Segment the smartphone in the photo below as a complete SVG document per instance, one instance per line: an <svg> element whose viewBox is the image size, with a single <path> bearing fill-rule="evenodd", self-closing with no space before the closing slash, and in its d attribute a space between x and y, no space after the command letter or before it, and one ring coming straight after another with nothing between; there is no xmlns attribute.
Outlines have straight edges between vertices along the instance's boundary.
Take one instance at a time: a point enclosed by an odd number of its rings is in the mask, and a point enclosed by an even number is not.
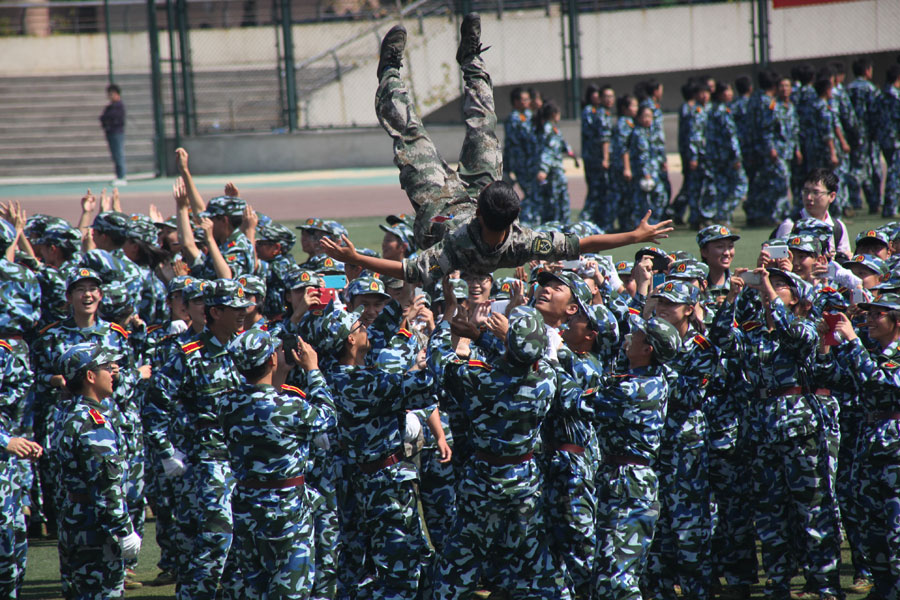
<svg viewBox="0 0 900 600"><path fill-rule="evenodd" d="M577 271L582 265L582 260L562 260L561 263L564 269L568 270Z"/></svg>
<svg viewBox="0 0 900 600"><path fill-rule="evenodd" d="M652 285L653 289L655 289L661 286L665 283L665 274L659 273L653 275L652 281Z"/></svg>
<svg viewBox="0 0 900 600"><path fill-rule="evenodd" d="M784 258L788 258L789 254L789 250L788 246L784 245L773 245L765 248L769 255L772 259L776 260Z"/></svg>
<svg viewBox="0 0 900 600"><path fill-rule="evenodd" d="M840 314L826 313L823 316L824 321L828 326L828 332L823 337L823 344L827 346L835 346L841 343L835 332L835 326L840 319ZM862 290L854 290L858 292Z"/></svg>
<svg viewBox="0 0 900 600"><path fill-rule="evenodd" d="M864 290L857 288L852 290L851 300L852 304L859 304L867 301L866 294Z"/></svg>
<svg viewBox="0 0 900 600"><path fill-rule="evenodd" d="M834 280L837 276L837 272L839 267L835 261L829 261L827 268L827 276L830 280Z"/></svg>
<svg viewBox="0 0 900 600"><path fill-rule="evenodd" d="M344 289L347 285L347 279L345 275L337 274L339 275L326 275L322 276L324 283L324 288L329 288L333 290L340 290Z"/></svg>
<svg viewBox="0 0 900 600"><path fill-rule="evenodd" d="M754 285L759 285L761 282L761 274L750 271L747 271L736 276L745 281L745 284L749 286Z"/></svg>

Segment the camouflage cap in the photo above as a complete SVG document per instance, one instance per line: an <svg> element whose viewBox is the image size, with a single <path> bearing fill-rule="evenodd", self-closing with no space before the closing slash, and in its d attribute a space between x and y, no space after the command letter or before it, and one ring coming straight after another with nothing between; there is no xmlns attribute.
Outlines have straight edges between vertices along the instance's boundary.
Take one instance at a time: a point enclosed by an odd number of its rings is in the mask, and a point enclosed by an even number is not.
<svg viewBox="0 0 900 600"><path fill-rule="evenodd" d="M321 277L314 272L306 269L294 268L289 273L286 279L286 286L288 290L299 289L309 287L324 287L324 282Z"/></svg>
<svg viewBox="0 0 900 600"><path fill-rule="evenodd" d="M82 236L79 230L65 222L48 222L44 228L42 233L39 238L37 243L48 245L55 245L64 250L75 252L80 249L82 241Z"/></svg>
<svg viewBox="0 0 900 600"><path fill-rule="evenodd" d="M618 336L619 325L615 315L612 311L602 304L594 304L589 307L588 318L598 324L595 330L601 336L608 336L613 335Z"/></svg>
<svg viewBox="0 0 900 600"><path fill-rule="evenodd" d="M98 248L94 248L84 253L81 258L80 265L96 272L101 278L104 284L110 283L123 280L125 270L121 260L109 252Z"/></svg>
<svg viewBox="0 0 900 600"><path fill-rule="evenodd" d="M850 304L844 296L836 289L829 286L825 286L816 290L813 300L813 312L817 315L822 315L828 310L834 308L842 310L846 310Z"/></svg>
<svg viewBox="0 0 900 600"><path fill-rule="evenodd" d="M740 239L740 236L732 232L728 227L721 225L710 225L700 230L696 236L696 240L699 247L702 248L707 244L711 242L724 239L728 239L736 241Z"/></svg>
<svg viewBox="0 0 900 600"><path fill-rule="evenodd" d="M858 304L859 307L864 310L878 309L887 311L892 310L900 310L900 294L887 293L881 295L876 299L872 301Z"/></svg>
<svg viewBox="0 0 900 600"><path fill-rule="evenodd" d="M880 226L878 229L882 231L886 235L889 240L893 241L900 237L900 222L893 221Z"/></svg>
<svg viewBox="0 0 900 600"><path fill-rule="evenodd" d="M707 264L693 259L676 260L671 266L667 275L667 279L674 279L691 280L695 279L702 280L706 280L709 274L709 268Z"/></svg>
<svg viewBox="0 0 900 600"><path fill-rule="evenodd" d="M92 225L92 229L100 233L113 234L117 234L123 236L127 235L129 220L129 216L124 213L116 211L105 211L98 214L95 218Z"/></svg>
<svg viewBox="0 0 900 600"><path fill-rule="evenodd" d="M357 253L362 255L376 258L380 258L381 254L374 250L367 248L356 248Z"/></svg>
<svg viewBox="0 0 900 600"><path fill-rule="evenodd" d="M699 289L696 287L683 281L676 280L674 281L667 281L662 287L651 294L651 297L658 298L662 298L676 304L695 304L699 298Z"/></svg>
<svg viewBox="0 0 900 600"><path fill-rule="evenodd" d="M502 277L504 278L495 279L492 284L492 297L496 300L507 300L511 298L513 286L518 279L511 277Z"/></svg>
<svg viewBox="0 0 900 600"><path fill-rule="evenodd" d="M450 283L452 287L454 296L458 300L463 300L468 298L469 292L468 284L463 279L451 279ZM439 284L435 287L436 294L434 298L434 302L441 302L445 300L443 290L443 286Z"/></svg>
<svg viewBox="0 0 900 600"><path fill-rule="evenodd" d="M521 306L514 309L509 317L509 325L506 338L506 343L509 357L514 361L521 364L532 364L542 356L549 342L542 314L532 307Z"/></svg>
<svg viewBox="0 0 900 600"><path fill-rule="evenodd" d="M583 279L575 273L568 271L564 271L556 273L546 271L538 275L538 284L543 286L550 282L555 280L563 283L572 291L573 300L587 317L592 329L598 330L600 324L595 321L594 316L590 308L593 303L593 295L590 289Z"/></svg>
<svg viewBox="0 0 900 600"><path fill-rule="evenodd" d="M334 308L332 302L322 310L310 311L310 316L312 320L307 323L308 327L306 340L319 351L326 353L333 353L341 348L362 314L364 307L359 307L352 312Z"/></svg>
<svg viewBox="0 0 900 600"><path fill-rule="evenodd" d="M892 291L896 291L900 290L900 272L896 271L891 271L888 279L876 285L871 289L881 291L882 293Z"/></svg>
<svg viewBox="0 0 900 600"><path fill-rule="evenodd" d="M4 219L0 219L0 252L3 252L16 240L17 234L15 227L10 223Z"/></svg>
<svg viewBox="0 0 900 600"><path fill-rule="evenodd" d="M242 216L246 206L246 202L241 198L230 196L219 196L211 199L208 203L204 211L199 214L200 218L211 218L221 216Z"/></svg>
<svg viewBox="0 0 900 600"><path fill-rule="evenodd" d="M634 267L634 263L630 261L621 261L617 263L616 262L615 267L616 271L619 276L630 276Z"/></svg>
<svg viewBox="0 0 900 600"><path fill-rule="evenodd" d="M66 282L66 289L67 293L76 283L87 279L95 281L98 285L102 285L103 281L98 273L90 268L84 267L77 267L72 270L67 277Z"/></svg>
<svg viewBox="0 0 900 600"><path fill-rule="evenodd" d="M246 294L255 295L260 302L265 297L267 288L265 280L255 275L241 275L236 280L244 289Z"/></svg>
<svg viewBox="0 0 900 600"><path fill-rule="evenodd" d="M117 356L104 348L103 344L97 343L84 342L70 346L56 359L55 364L56 371L62 375L68 381L72 381L87 371L115 361Z"/></svg>
<svg viewBox="0 0 900 600"><path fill-rule="evenodd" d="M353 280L349 285L347 289L347 297L352 301L353 298L360 295L375 295L387 298L391 297L386 293L384 283L379 279L367 276L365 277L359 277Z"/></svg>
<svg viewBox="0 0 900 600"><path fill-rule="evenodd" d="M880 228L871 230L864 231L858 234L855 239L855 246L858 247L861 242L869 243L873 242L882 244L885 246L889 246L890 242L890 237L885 231Z"/></svg>
<svg viewBox="0 0 900 600"><path fill-rule="evenodd" d="M637 315L631 315L629 321L632 331L642 331L646 336L647 342L653 349L658 362L663 363L670 361L674 358L682 344L681 339L675 327L666 321L657 317L646 320Z"/></svg>
<svg viewBox="0 0 900 600"><path fill-rule="evenodd" d="M324 220L323 222L330 237L335 240L339 240L343 234L349 238L349 233L345 226L339 222L334 220Z"/></svg>
<svg viewBox="0 0 900 600"><path fill-rule="evenodd" d="M304 268L314 271L320 274L345 274L345 267L343 263L323 254L315 256L305 263Z"/></svg>
<svg viewBox="0 0 900 600"><path fill-rule="evenodd" d="M408 246L410 252L414 252L416 249L413 230L409 226L401 222L390 226L382 224L378 226L385 232L390 233L398 237L402 242Z"/></svg>
<svg viewBox="0 0 900 600"><path fill-rule="evenodd" d="M413 227L415 220L415 214L410 214L400 213L402 214L389 215L385 218L387 223L392 226L397 224L402 223L411 228Z"/></svg>
<svg viewBox="0 0 900 600"><path fill-rule="evenodd" d="M889 274L890 270L886 262L875 256L864 254L857 254L848 261L843 262L843 266L848 267L854 264L858 264L865 267L881 277L885 277Z"/></svg>
<svg viewBox="0 0 900 600"><path fill-rule="evenodd" d="M148 216L137 213L131 215L128 224L126 235L127 238L142 241L152 246L156 244L159 232L155 225Z"/></svg>
<svg viewBox="0 0 900 600"><path fill-rule="evenodd" d="M185 288L193 282L195 278L188 275L180 275L171 279L167 287L167 295L171 295L178 292L183 292Z"/></svg>
<svg viewBox="0 0 900 600"><path fill-rule="evenodd" d="M388 276L382 276L380 278L384 284L386 289L398 290L403 288L407 283L402 279L392 277Z"/></svg>
<svg viewBox="0 0 900 600"><path fill-rule="evenodd" d="M822 245L820 241L816 236L809 234L798 234L787 239L787 246L793 251L799 251L813 254L814 256L818 256L822 254Z"/></svg>
<svg viewBox="0 0 900 600"><path fill-rule="evenodd" d="M205 301L207 295L211 292L213 288L210 281L208 280L196 278L189 278L186 282L182 294L183 300L186 302L197 299L201 299Z"/></svg>
<svg viewBox="0 0 900 600"><path fill-rule="evenodd" d="M226 349L229 353L237 370L242 372L250 370L261 365L273 355L280 344L280 340L276 337L272 336L266 331L252 329L239 334L227 344Z"/></svg>
<svg viewBox="0 0 900 600"><path fill-rule="evenodd" d="M100 314L103 319L110 321L114 321L122 317L130 315L134 310L132 299L125 284L119 280L102 286L103 296L100 305Z"/></svg>
<svg viewBox="0 0 900 600"><path fill-rule="evenodd" d="M833 227L827 223L818 219L808 218L796 222L792 230L794 234L804 234L811 235L826 244L833 235Z"/></svg>
<svg viewBox="0 0 900 600"><path fill-rule="evenodd" d="M245 308L256 304L248 298L244 289L237 281L229 279L218 279L209 283L209 289L204 295L206 305L210 307L219 306L226 306L232 308Z"/></svg>
<svg viewBox="0 0 900 600"><path fill-rule="evenodd" d="M692 260L696 261L698 260L696 256L690 252L683 250L677 250L669 254L669 257L675 261L684 260Z"/></svg>
<svg viewBox="0 0 900 600"><path fill-rule="evenodd" d="M158 229L167 228L177 229L177 217L174 215L163 221L158 222L154 222L154 226L158 228Z"/></svg>
<svg viewBox="0 0 900 600"><path fill-rule="evenodd" d="M669 254L661 248L653 246L646 246L639 249L635 254L634 262L638 263L643 255L649 255L655 259L653 260L660 259L668 263Z"/></svg>
<svg viewBox="0 0 900 600"><path fill-rule="evenodd" d="M256 240L280 244L283 252L287 255L296 243L296 235L287 227L278 223L272 222L265 225L259 225L256 230Z"/></svg>
<svg viewBox="0 0 900 600"><path fill-rule="evenodd" d="M196 243L200 244L204 244L208 243L208 242L205 230L198 226L192 228L192 232Z"/></svg>
<svg viewBox="0 0 900 600"><path fill-rule="evenodd" d="M296 226L296 229L312 231L320 231L330 235L331 231L328 227L323 219L315 218L308 218L301 224Z"/></svg>
<svg viewBox="0 0 900 600"><path fill-rule="evenodd" d="M30 239L38 239L42 234L46 226L52 223L63 223L68 224L65 220L59 217L43 214L36 214L27 218L24 230L25 235Z"/></svg>
<svg viewBox="0 0 900 600"><path fill-rule="evenodd" d="M767 267L767 270L770 275L781 276L787 280L789 286L796 292L799 299L802 300L812 301L812 295L813 289L812 285L802 279L792 272L772 267Z"/></svg>

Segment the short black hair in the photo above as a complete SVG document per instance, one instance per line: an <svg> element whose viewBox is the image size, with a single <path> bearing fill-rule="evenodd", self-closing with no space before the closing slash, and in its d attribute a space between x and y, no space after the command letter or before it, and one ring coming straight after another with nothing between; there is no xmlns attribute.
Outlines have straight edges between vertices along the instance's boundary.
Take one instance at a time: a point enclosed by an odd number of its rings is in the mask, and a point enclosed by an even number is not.
<svg viewBox="0 0 900 600"><path fill-rule="evenodd" d="M761 70L758 74L757 78L760 89L765 91L773 89L777 85L778 77L777 73L771 70Z"/></svg>
<svg viewBox="0 0 900 600"><path fill-rule="evenodd" d="M834 77L835 73L833 69L829 65L824 65L819 68L816 72L815 77L816 80L827 79Z"/></svg>
<svg viewBox="0 0 900 600"><path fill-rule="evenodd" d="M725 92L730 88L730 84L724 81L716 80L716 87L714 92L714 96L717 100L721 100Z"/></svg>
<svg viewBox="0 0 900 600"><path fill-rule="evenodd" d="M118 85L114 84L109 84L106 89L107 95L111 92L115 92L116 94L121 95L121 89Z"/></svg>
<svg viewBox="0 0 900 600"><path fill-rule="evenodd" d="M66 379L65 387L70 393L74 395L78 395L82 393L84 386L86 374L86 370L71 379Z"/></svg>
<svg viewBox="0 0 900 600"><path fill-rule="evenodd" d="M623 116L627 110L631 102L636 99L634 95L628 94L624 94L618 98L617 103L617 112L619 116Z"/></svg>
<svg viewBox="0 0 900 600"><path fill-rule="evenodd" d="M817 168L810 171L803 180L804 185L809 183L813 184L817 183L821 183L825 186L829 193L837 193L839 182L838 178L831 169L823 168Z"/></svg>
<svg viewBox="0 0 900 600"><path fill-rule="evenodd" d="M863 76L867 70L873 66L872 60L869 57L863 56L856 58L852 64L852 69L854 76L859 77Z"/></svg>
<svg viewBox="0 0 900 600"><path fill-rule="evenodd" d="M684 101L688 101L694 98L697 88L697 80L693 78L690 78L682 85L681 90L682 97Z"/></svg>
<svg viewBox="0 0 900 600"><path fill-rule="evenodd" d="M890 85L897 81L898 78L900 78L900 63L889 66L886 75L886 84Z"/></svg>
<svg viewBox="0 0 900 600"><path fill-rule="evenodd" d="M602 95L605 91L609 90L610 91L614 91L614 89L612 85L608 83L604 83L600 88L599 91Z"/></svg>
<svg viewBox="0 0 900 600"><path fill-rule="evenodd" d="M818 78L815 83L815 89L817 96L824 96L833 86L830 78Z"/></svg>
<svg viewBox="0 0 900 600"><path fill-rule="evenodd" d="M511 90L510 95L510 101L513 105L520 100L522 95L528 91L522 86L516 86Z"/></svg>
<svg viewBox="0 0 900 600"><path fill-rule="evenodd" d="M835 75L839 75L845 73L846 69L845 64L839 60L831 61L828 64L829 67Z"/></svg>
<svg viewBox="0 0 900 600"><path fill-rule="evenodd" d="M582 107L585 107L591 104L591 98L594 93L600 93L601 88L595 84L589 84L585 89L582 101Z"/></svg>
<svg viewBox="0 0 900 600"><path fill-rule="evenodd" d="M257 381L268 373L271 368L268 364L268 359L261 364L247 370L240 371L241 375L248 381Z"/></svg>
<svg viewBox="0 0 900 600"><path fill-rule="evenodd" d="M99 232L107 236L112 243L117 249L122 247L127 239L125 235L118 230L108 229L104 230L101 228Z"/></svg>
<svg viewBox="0 0 900 600"><path fill-rule="evenodd" d="M751 91L752 87L752 81L750 77L746 75L741 75L735 79L734 86L737 93L742 96L746 94Z"/></svg>
<svg viewBox="0 0 900 600"><path fill-rule="evenodd" d="M802 85L807 85L812 83L815 78L815 70L813 66L807 63L804 63L798 67L797 72L797 81Z"/></svg>
<svg viewBox="0 0 900 600"><path fill-rule="evenodd" d="M493 231L506 231L518 216L520 209L520 198L512 185L502 181L494 181L482 189L478 197L478 210L486 227Z"/></svg>

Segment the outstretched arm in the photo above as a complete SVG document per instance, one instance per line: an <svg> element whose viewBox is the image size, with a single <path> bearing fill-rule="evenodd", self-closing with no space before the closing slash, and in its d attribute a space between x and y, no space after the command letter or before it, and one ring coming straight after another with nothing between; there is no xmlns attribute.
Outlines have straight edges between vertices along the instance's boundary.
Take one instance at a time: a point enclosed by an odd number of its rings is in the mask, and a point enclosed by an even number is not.
<svg viewBox="0 0 900 600"><path fill-rule="evenodd" d="M380 274L398 279L404 279L403 262L367 256L357 253L354 246L346 236L342 236L343 246L329 238L325 237L320 240L320 244L324 252L329 256L342 262L352 264Z"/></svg>
<svg viewBox="0 0 900 600"><path fill-rule="evenodd" d="M633 231L616 234L598 234L580 238L579 243L580 253L594 253L633 244L647 242L654 242L668 237L668 232L672 231L671 220L667 220L651 226L648 221L652 213L648 210L637 228Z"/></svg>

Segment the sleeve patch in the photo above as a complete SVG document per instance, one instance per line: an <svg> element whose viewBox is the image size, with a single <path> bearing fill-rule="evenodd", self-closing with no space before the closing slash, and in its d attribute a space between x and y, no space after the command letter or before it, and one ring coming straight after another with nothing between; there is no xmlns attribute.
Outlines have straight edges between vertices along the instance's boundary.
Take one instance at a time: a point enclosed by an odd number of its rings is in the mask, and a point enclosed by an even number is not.
<svg viewBox="0 0 900 600"><path fill-rule="evenodd" d="M489 371L493 368L485 362L479 360L468 360L468 366L472 367L481 368Z"/></svg>
<svg viewBox="0 0 900 600"><path fill-rule="evenodd" d="M702 349L707 350L712 346L710 342L703 336L698 334L693 339L694 343Z"/></svg>
<svg viewBox="0 0 900 600"><path fill-rule="evenodd" d="M406 329L402 328L398 330L397 334L405 337L408 338L408 339L412 337L412 333Z"/></svg>
<svg viewBox="0 0 900 600"><path fill-rule="evenodd" d="M549 255L552 250L552 245L551 241L543 237L539 237L533 240L532 247L532 252L536 255Z"/></svg>
<svg viewBox="0 0 900 600"><path fill-rule="evenodd" d="M123 328L119 325L115 323L111 323L110 325L110 329L120 334L127 339L129 336L128 332Z"/></svg>
<svg viewBox="0 0 900 600"><path fill-rule="evenodd" d="M182 346L182 350L183 350L185 354L189 354L203 348L204 344L199 341L195 341L189 343Z"/></svg>
<svg viewBox="0 0 900 600"><path fill-rule="evenodd" d="M293 393L305 399L307 397L305 392L303 392L300 388L286 384L282 384L282 390Z"/></svg>
<svg viewBox="0 0 900 600"><path fill-rule="evenodd" d="M7 342L3 340L0 340L0 347L4 348L10 352L13 352L11 345Z"/></svg>
<svg viewBox="0 0 900 600"><path fill-rule="evenodd" d="M95 409L90 409L89 414L95 424L102 425L106 424L106 420L100 412Z"/></svg>

